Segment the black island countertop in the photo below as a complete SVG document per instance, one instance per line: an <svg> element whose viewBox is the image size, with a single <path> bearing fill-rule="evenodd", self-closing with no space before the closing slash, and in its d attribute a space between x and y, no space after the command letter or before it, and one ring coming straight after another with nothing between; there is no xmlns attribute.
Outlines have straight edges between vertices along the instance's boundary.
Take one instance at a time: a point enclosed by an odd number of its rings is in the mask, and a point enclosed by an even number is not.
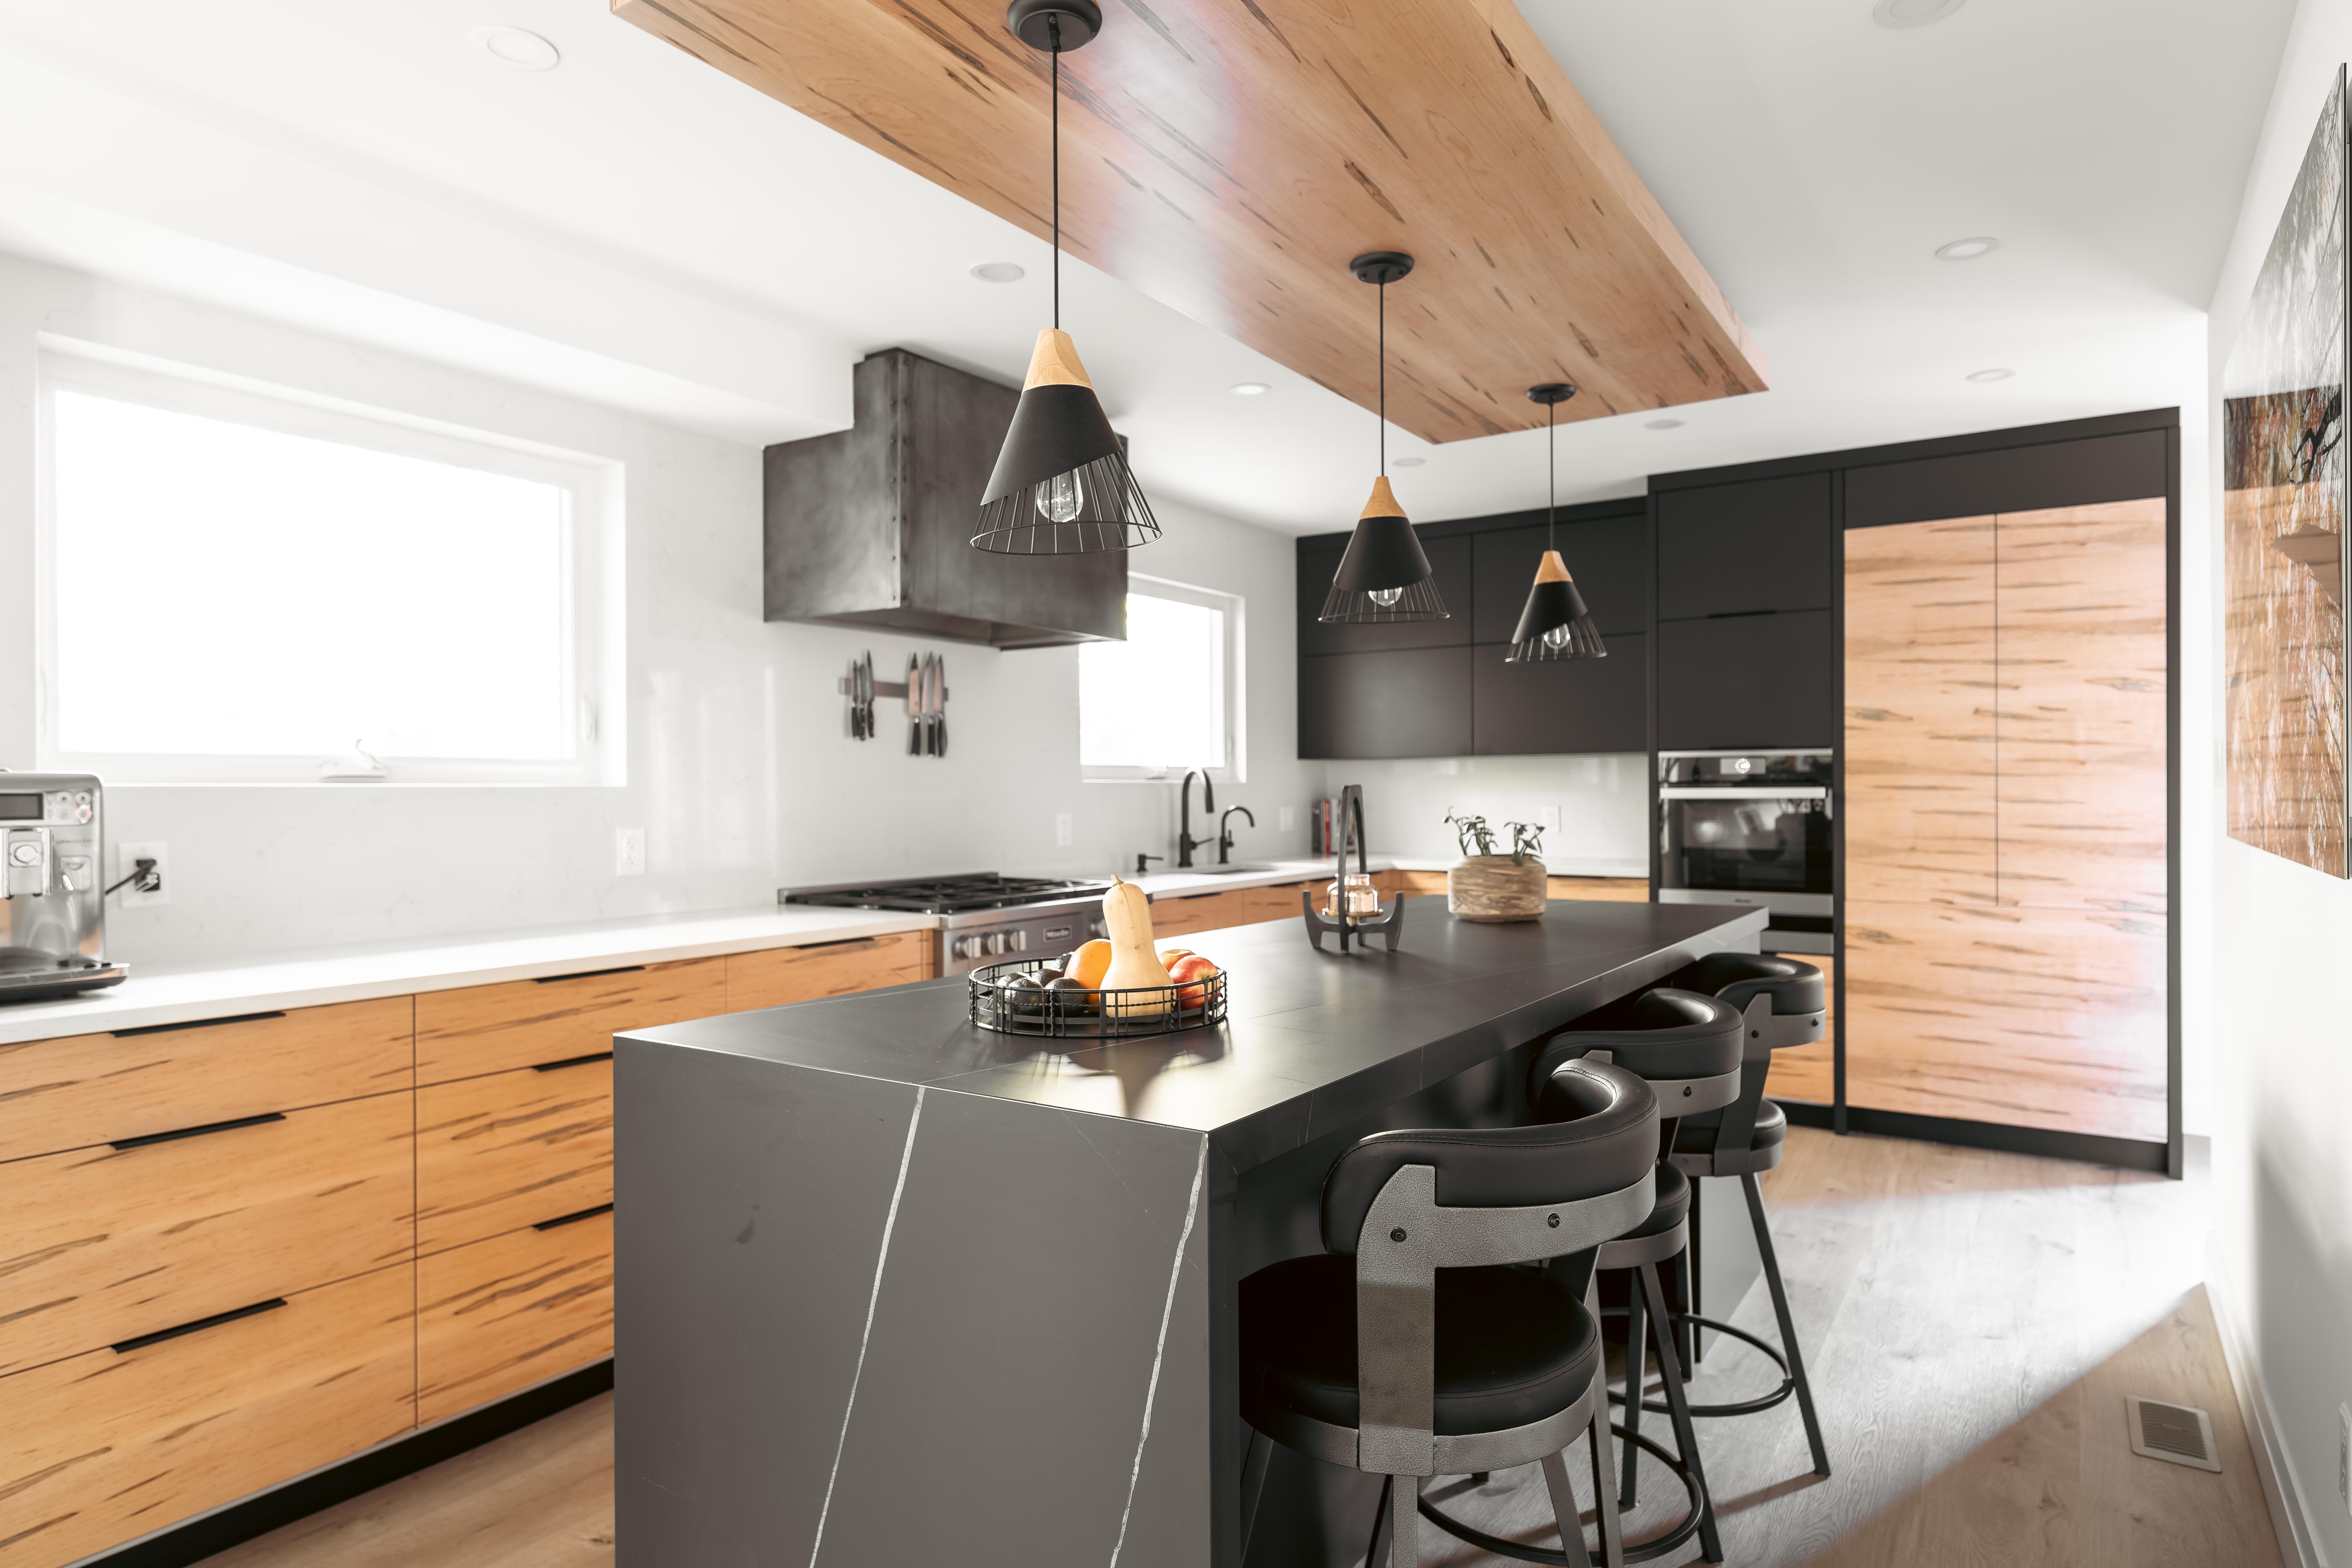
<svg viewBox="0 0 2352 1568"><path fill-rule="evenodd" d="M1272 1261L1322 1249L1317 1217L1323 1173L1352 1140L1385 1127L1512 1125L1529 1115L1528 1076L1542 1036L1715 950L1754 951L1766 916L1731 907L1559 901L1537 922L1474 925L1430 897L1409 900L1400 951L1316 952L1294 920L1186 936L1228 974L1228 1019L1215 1027L1092 1047L984 1031L970 1022L961 978L632 1032L616 1037L617 1537L626 1568L716 1568L752 1561L887 1568L925 1561L1026 1568L1341 1568L1360 1555L1379 1479L1254 1441L1238 1411L1239 1280Z"/></svg>

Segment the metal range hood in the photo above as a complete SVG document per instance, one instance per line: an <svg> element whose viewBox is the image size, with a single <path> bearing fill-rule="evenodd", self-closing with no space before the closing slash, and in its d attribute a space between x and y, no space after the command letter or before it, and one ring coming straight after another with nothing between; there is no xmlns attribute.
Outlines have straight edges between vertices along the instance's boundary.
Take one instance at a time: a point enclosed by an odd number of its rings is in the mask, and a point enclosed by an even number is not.
<svg viewBox="0 0 2352 1568"><path fill-rule="evenodd" d="M941 639L1019 649L1125 637L1126 552L1035 556L995 555L971 547L981 500L1018 402L1018 391L895 348L867 356L854 370L854 426L848 431L768 447L764 455L764 619L891 629Z"/></svg>

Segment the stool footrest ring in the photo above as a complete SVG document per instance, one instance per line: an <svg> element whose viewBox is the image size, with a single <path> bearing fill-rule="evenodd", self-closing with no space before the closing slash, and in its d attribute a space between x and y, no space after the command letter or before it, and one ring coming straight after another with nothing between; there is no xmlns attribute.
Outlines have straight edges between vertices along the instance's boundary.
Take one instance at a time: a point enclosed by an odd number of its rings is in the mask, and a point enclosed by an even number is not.
<svg viewBox="0 0 2352 1568"><path fill-rule="evenodd" d="M1683 1483L1688 1498L1688 1510L1685 1518L1663 1534L1638 1543L1626 1543L1622 1553L1626 1563L1651 1562L1675 1551L1696 1536L1707 1502L1703 1482L1669 1451L1646 1436L1629 1436L1625 1428L1612 1424L1612 1431L1620 1440L1633 1442L1665 1466ZM1486 1533L1444 1512L1425 1498L1416 1498L1419 1514L1456 1538L1488 1552L1519 1561L1566 1567L1569 1560L1564 1551L1530 1546ZM1613 1505L1613 1496L1600 1500L1603 1505Z"/></svg>
<svg viewBox="0 0 2352 1568"><path fill-rule="evenodd" d="M1675 1312L1670 1315L1673 1324L1709 1329L1740 1341L1764 1355L1781 1373L1780 1386L1769 1393L1745 1400L1707 1405L1691 1404L1685 1407L1692 1417L1725 1417L1752 1415L1772 1408L1792 1397L1797 1383L1784 1353L1754 1334L1720 1321L1684 1312ZM1663 1401L1643 1400L1643 1410L1658 1414L1672 1414L1669 1406ZM1623 1405L1625 1396L1612 1388L1608 1394L1612 1404Z"/></svg>

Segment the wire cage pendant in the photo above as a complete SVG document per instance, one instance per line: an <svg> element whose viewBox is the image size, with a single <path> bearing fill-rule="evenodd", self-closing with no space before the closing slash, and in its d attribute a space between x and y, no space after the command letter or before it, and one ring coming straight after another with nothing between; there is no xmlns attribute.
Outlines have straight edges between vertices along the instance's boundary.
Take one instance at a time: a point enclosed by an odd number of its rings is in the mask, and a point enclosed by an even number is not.
<svg viewBox="0 0 2352 1568"><path fill-rule="evenodd" d="M1414 258L1401 252L1370 252L1352 259L1349 271L1360 280L1379 288L1380 419L1381 469L1333 579L1318 618L1325 624L1376 624L1420 622L1450 618L1423 547L1385 473L1385 287L1411 272Z"/></svg>
<svg viewBox="0 0 2352 1568"><path fill-rule="evenodd" d="M1548 543L1505 658L1506 662L1519 663L1608 657L1605 643L1556 545L1556 407L1577 394L1573 384L1553 382L1528 388L1527 397L1548 407Z"/></svg>

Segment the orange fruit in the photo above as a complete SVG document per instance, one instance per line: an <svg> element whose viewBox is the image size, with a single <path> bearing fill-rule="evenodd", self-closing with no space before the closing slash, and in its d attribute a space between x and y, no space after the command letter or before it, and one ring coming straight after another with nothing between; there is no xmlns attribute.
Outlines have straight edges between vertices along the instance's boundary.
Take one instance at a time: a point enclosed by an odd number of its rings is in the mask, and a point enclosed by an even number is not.
<svg viewBox="0 0 2352 1568"><path fill-rule="evenodd" d="M1111 944L1108 940L1097 939L1086 942L1073 953L1066 971L1068 974L1088 988L1098 988L1109 965L1112 953Z"/></svg>

